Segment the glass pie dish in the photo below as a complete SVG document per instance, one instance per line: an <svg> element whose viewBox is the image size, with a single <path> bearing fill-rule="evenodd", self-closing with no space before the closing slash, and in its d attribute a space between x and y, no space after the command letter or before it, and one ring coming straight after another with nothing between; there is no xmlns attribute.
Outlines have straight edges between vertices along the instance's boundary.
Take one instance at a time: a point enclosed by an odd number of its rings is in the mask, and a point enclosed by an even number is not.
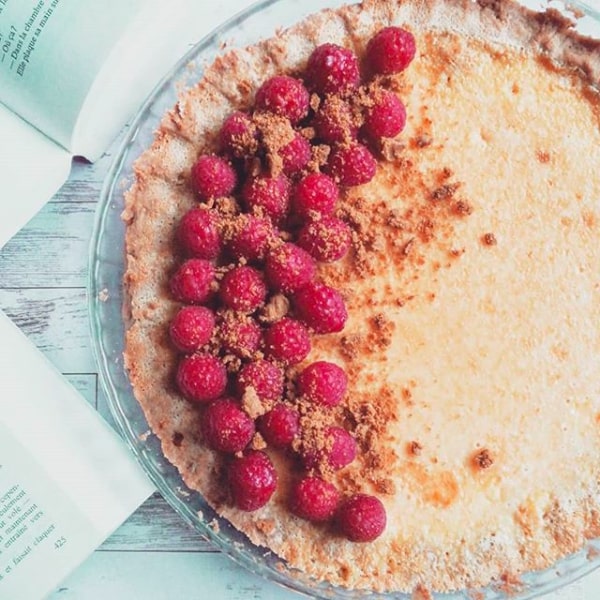
<svg viewBox="0 0 600 600"><path fill-rule="evenodd" d="M335 7L345 3L339 0L267 0L251 7L216 30L191 50L166 77L141 108L132 123L107 177L98 209L90 254L89 275L89 305L93 347L112 413L122 435L163 496L181 517L241 565L269 580L314 597L351 599L365 597L366 591L344 589L313 580L301 572L290 568L268 549L255 546L226 520L220 517L199 494L186 486L177 470L164 458L158 438L150 431L142 410L135 398L123 364L124 336L126 324L123 314L124 297L122 283L125 265L124 236L126 231L120 216L124 206L124 193L133 182L133 163L150 144L163 114L175 104L180 90L191 86L202 76L203 68L222 51L222 42L227 40L228 48L247 46L273 34L278 28L288 26L327 6ZM514 584L491 585L481 590L466 590L449 594L434 594L435 600L498 600L510 597L517 600L533 598L563 586L586 574L600 565L600 540L595 540L582 550L544 571L525 574ZM584 33L600 36L600 16L582 2L571 2L569 6L585 14L579 27ZM411 595L394 592L387 594L368 594L370 598L392 598L409 600ZM527 2L535 8L543 8L547 4Z"/></svg>

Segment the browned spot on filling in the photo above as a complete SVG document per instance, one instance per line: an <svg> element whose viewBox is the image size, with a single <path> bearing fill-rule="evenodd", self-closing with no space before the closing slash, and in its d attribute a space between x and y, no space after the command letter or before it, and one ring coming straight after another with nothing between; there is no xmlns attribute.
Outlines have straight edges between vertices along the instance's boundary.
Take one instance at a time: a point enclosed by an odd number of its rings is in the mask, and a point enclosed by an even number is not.
<svg viewBox="0 0 600 600"><path fill-rule="evenodd" d="M455 476L451 471L445 470L440 470L434 471L430 470L418 462L406 462L402 470L402 476L413 492L421 496L422 500L426 503L439 508L447 508L455 501L458 496L459 490L459 485Z"/></svg>
<svg viewBox="0 0 600 600"><path fill-rule="evenodd" d="M597 224L597 218L595 214L593 212L589 211L584 211L582 214L583 221L586 227L587 227L591 229L595 228Z"/></svg>
<svg viewBox="0 0 600 600"><path fill-rule="evenodd" d="M489 468L494 464L493 458L489 450L484 448L476 452L473 457L473 464L477 469L484 470Z"/></svg>
<svg viewBox="0 0 600 600"><path fill-rule="evenodd" d="M550 156L548 152L539 150L537 151L536 152L536 156L539 162L543 164L547 164L550 160Z"/></svg>
<svg viewBox="0 0 600 600"><path fill-rule="evenodd" d="M495 246L497 243L497 239L494 234L495 233L488 232L483 235L481 239L482 243L486 246Z"/></svg>
<svg viewBox="0 0 600 600"><path fill-rule="evenodd" d="M407 446L407 450L408 454L414 456L418 456L422 453L423 447L418 441L410 441Z"/></svg>
<svg viewBox="0 0 600 600"><path fill-rule="evenodd" d="M515 521L523 531L523 532L527 537L531 537L539 525L539 518L531 501L528 501L520 505L519 505L513 516Z"/></svg>

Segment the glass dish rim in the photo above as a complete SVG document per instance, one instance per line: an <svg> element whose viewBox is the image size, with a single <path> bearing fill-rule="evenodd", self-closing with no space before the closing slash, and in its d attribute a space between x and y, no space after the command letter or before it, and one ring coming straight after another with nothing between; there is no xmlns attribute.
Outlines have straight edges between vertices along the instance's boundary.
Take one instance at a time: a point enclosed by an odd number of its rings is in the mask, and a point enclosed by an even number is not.
<svg viewBox="0 0 600 600"><path fill-rule="evenodd" d="M132 148L149 109L165 90L174 84L173 74L180 74L191 61L237 25L244 22L268 8L290 0L260 0L240 11L205 36L186 53L164 76L141 105L128 126L105 177L95 215L88 260L87 294L93 356L99 369L100 380L107 397L110 411L128 446L165 499L184 521L207 538L225 554L250 571L291 590L308 595L319 593L320 598L364 596L410 600L413 594L404 592L384 592L379 594L365 590L349 590L327 584L324 592L275 569L256 562L256 557L214 531L209 522L195 517L164 479L157 467L147 456L145 450L118 402L118 393L110 374L110 368L107 355L102 344L100 315L101 291L98 285L99 248L106 221L109 217L110 201L119 183L119 177L129 152ZM485 596L486 600L509 598L516 600L529 600L562 588L593 571L600 565L600 558L593 557L574 570L529 591L506 593L493 589L499 596ZM600 23L600 12L583 0L571 0L565 5L581 9L587 15ZM598 540L590 540L585 548L576 553L563 558L547 570L528 572L523 576L532 576L556 569L564 562L588 551ZM452 593L434 593L434 600L450 600L471 598L472 590L462 590ZM340 4L355 4L357 0L340 1ZM553 6L551 0L543 2L545 7ZM487 586L480 591L486 592L494 586ZM314 581L314 587L322 583Z"/></svg>

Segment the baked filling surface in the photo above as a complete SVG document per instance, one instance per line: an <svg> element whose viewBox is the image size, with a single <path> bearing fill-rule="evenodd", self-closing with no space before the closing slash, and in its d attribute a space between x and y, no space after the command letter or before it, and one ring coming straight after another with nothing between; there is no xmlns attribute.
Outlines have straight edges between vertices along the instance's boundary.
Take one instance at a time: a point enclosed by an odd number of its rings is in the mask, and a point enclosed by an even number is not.
<svg viewBox="0 0 600 600"><path fill-rule="evenodd" d="M154 144L137 163L137 180L127 197L127 288L131 320L125 356L135 392L169 460L177 466L189 486L200 491L215 508L259 545L264 545L307 574L347 587L410 591L421 587L442 591L485 585L504 576L546 567L599 534L600 372L600 177L599 95L591 86L600 52L595 44L583 44L557 16L544 21L506 1L484 8L471 2L404 2L377 2L320 13L273 39L247 50L230 53L208 68L204 79L163 120ZM352 253L340 263L320 266L320 279L342 291L350 314L343 332L315 337L308 361L324 359L343 365L350 379L345 415L360 446L358 459L333 477L346 490L374 492L384 504L389 518L383 535L367 545L348 542L325 528L294 517L286 508L286 493L294 468L286 456L273 452L281 481L273 501L251 514L231 507L218 480L222 459L201 443L198 409L178 395L172 382L176 358L165 329L179 305L168 296L168 279L176 263L172 230L183 213L196 203L185 177L199 152L213 149L219 125L230 111L250 104L255 86L274 73L296 71L317 44L330 41L354 48L359 56L370 33L390 23L404 26L416 35L418 54L411 67L388 82L405 102L409 117L405 131L385 147L374 180L342 195L339 213L354 229Z"/></svg>

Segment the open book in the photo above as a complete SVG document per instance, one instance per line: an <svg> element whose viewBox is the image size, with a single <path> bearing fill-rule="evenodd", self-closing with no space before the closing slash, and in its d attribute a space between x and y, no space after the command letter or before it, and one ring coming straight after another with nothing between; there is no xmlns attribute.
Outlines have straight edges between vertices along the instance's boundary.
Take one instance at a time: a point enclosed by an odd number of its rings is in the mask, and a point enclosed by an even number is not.
<svg viewBox="0 0 600 600"><path fill-rule="evenodd" d="M81 155L93 161L101 155L160 79L190 46L249 0L223 0L216 6L201 0L0 0L0 248L48 201L68 177L72 155ZM64 578L140 505L153 489L124 443L0 311L0 550L0 600L39 600Z"/></svg>
<svg viewBox="0 0 600 600"><path fill-rule="evenodd" d="M212 17L223 11L192 0L101 0L0 0L0 175L3 213L0 222L0 247L57 191L67 178L72 155L77 155L96 160L160 79L203 33L207 33L206 23L219 24ZM199 15L201 10L212 15Z"/></svg>

